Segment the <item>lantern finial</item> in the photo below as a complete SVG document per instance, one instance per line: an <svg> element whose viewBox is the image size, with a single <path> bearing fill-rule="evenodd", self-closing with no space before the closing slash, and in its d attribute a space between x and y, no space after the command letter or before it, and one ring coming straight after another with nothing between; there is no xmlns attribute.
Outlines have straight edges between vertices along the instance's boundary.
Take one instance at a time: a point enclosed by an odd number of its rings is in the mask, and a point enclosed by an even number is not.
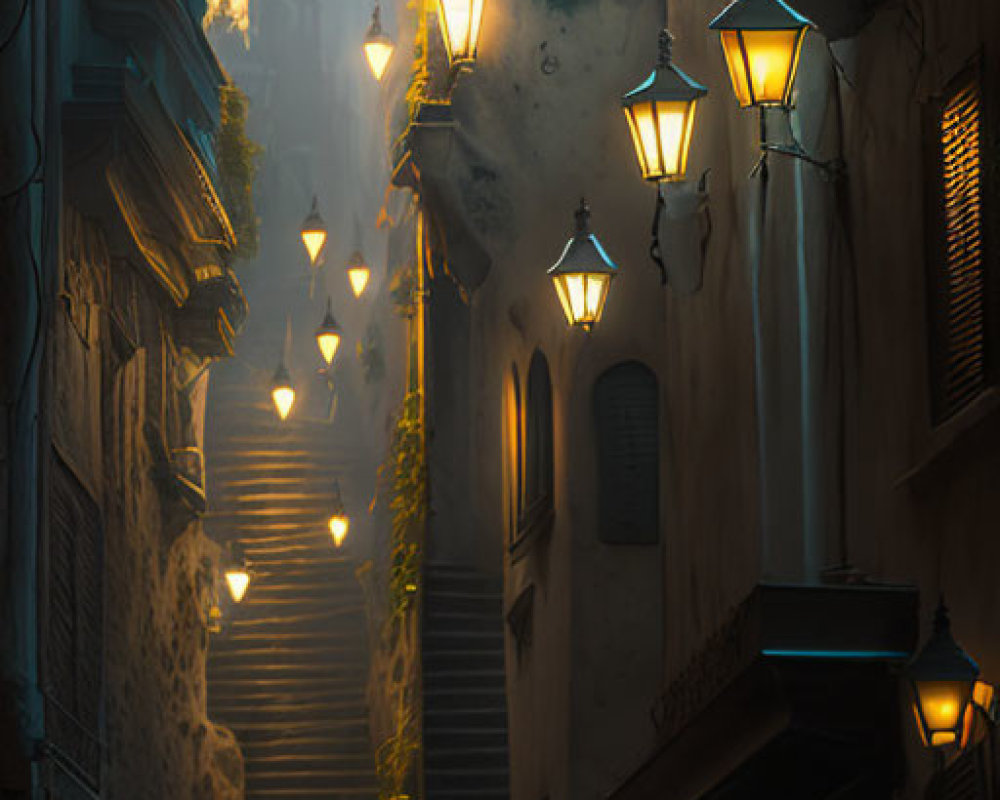
<svg viewBox="0 0 1000 800"><path fill-rule="evenodd" d="M579 234L586 234L590 232L589 227L589 221L591 214L590 208L585 198L581 197L579 206L575 213L576 225L576 232Z"/></svg>
<svg viewBox="0 0 1000 800"><path fill-rule="evenodd" d="M672 63L672 49L674 38L670 31L665 27L660 31L658 43L658 56L657 67L661 69L669 67Z"/></svg>

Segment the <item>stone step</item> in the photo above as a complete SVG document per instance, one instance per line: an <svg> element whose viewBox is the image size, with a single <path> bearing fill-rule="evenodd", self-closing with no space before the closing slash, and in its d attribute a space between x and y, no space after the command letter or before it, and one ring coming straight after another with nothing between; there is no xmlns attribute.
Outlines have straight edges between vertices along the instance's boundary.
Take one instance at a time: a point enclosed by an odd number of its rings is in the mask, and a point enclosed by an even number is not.
<svg viewBox="0 0 1000 800"><path fill-rule="evenodd" d="M424 651L422 659L424 675L432 675L440 671L498 671L503 672L504 666L504 651L500 650L446 650Z"/></svg>
<svg viewBox="0 0 1000 800"><path fill-rule="evenodd" d="M503 791L508 789L509 779L507 769L498 769L482 768L477 765L470 765L463 768L455 769L426 769L425 774L427 794L433 797L437 790L447 790L488 789Z"/></svg>

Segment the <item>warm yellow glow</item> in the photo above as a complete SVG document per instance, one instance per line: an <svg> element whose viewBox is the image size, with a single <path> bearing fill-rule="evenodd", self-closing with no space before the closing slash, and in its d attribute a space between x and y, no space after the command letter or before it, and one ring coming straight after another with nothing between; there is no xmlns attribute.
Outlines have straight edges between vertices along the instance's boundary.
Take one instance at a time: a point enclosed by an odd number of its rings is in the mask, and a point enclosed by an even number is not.
<svg viewBox="0 0 1000 800"><path fill-rule="evenodd" d="M474 61L476 56L485 0L438 0L438 17L451 64Z"/></svg>
<svg viewBox="0 0 1000 800"><path fill-rule="evenodd" d="M249 29L249 17L248 0L208 0L203 23L206 30L216 21L225 18L229 20L230 28L238 30L246 37Z"/></svg>
<svg viewBox="0 0 1000 800"><path fill-rule="evenodd" d="M319 255L325 244L327 236L326 231L320 230L303 230L301 235L304 244L309 256L311 265L315 265Z"/></svg>
<svg viewBox="0 0 1000 800"><path fill-rule="evenodd" d="M683 180L686 174L697 101L658 102L647 101L635 103L624 109L629 125L643 177L648 180Z"/></svg>
<svg viewBox="0 0 1000 800"><path fill-rule="evenodd" d="M349 525L349 520L347 516L343 514L335 514L330 519L328 524L335 546L339 548L347 536Z"/></svg>
<svg viewBox="0 0 1000 800"><path fill-rule="evenodd" d="M993 686L983 681L976 681L973 690L972 700L975 705L979 707L980 711L971 704L967 705L963 723L962 737L960 746L964 748L971 743L977 717L982 713L992 717L995 698L995 690Z"/></svg>
<svg viewBox="0 0 1000 800"><path fill-rule="evenodd" d="M394 48L393 44L387 40L378 40L365 42L364 48L369 66L374 76L377 80L381 81L393 52Z"/></svg>
<svg viewBox="0 0 1000 800"><path fill-rule="evenodd" d="M250 580L250 576L246 569L239 567L235 567L225 571L225 576L232 599L237 603L241 602L247 591Z"/></svg>
<svg viewBox="0 0 1000 800"><path fill-rule="evenodd" d="M323 358L328 365L332 363L340 342L340 337L337 333L331 332L320 332L316 337L318 346Z"/></svg>
<svg viewBox="0 0 1000 800"><path fill-rule="evenodd" d="M788 105L790 98L806 28L787 30L721 30L722 45L735 94L742 107L762 105Z"/></svg>
<svg viewBox="0 0 1000 800"><path fill-rule="evenodd" d="M606 298L611 275L604 273L559 274L553 277L554 286L569 324L580 326L588 329L600 319Z"/></svg>
<svg viewBox="0 0 1000 800"><path fill-rule="evenodd" d="M285 420L288 416L293 406L295 398L295 392L293 388L289 386L276 387L272 391L272 397L274 405L280 419Z"/></svg>
<svg viewBox="0 0 1000 800"><path fill-rule="evenodd" d="M916 684L918 723L922 718L921 733L924 740L934 747L955 743L956 734L970 695L971 687L968 681L918 681Z"/></svg>
<svg viewBox="0 0 1000 800"><path fill-rule="evenodd" d="M356 298L359 298L364 292L370 276L370 271L367 266L363 266L350 267L347 271L352 290Z"/></svg>

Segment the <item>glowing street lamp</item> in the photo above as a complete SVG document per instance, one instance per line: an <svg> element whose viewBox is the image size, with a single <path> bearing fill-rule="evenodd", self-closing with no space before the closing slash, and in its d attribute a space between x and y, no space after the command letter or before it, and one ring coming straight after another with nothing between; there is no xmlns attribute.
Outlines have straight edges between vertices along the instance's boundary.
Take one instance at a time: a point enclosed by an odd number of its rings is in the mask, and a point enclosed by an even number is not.
<svg viewBox="0 0 1000 800"><path fill-rule="evenodd" d="M287 419L295 400L295 392L289 372L282 361L276 370L272 382L271 395L277 414L282 421Z"/></svg>
<svg viewBox="0 0 1000 800"><path fill-rule="evenodd" d="M722 46L729 70L734 91L741 107L762 106L776 106L785 107L789 106L803 42L808 30L816 26L781 0L734 0L708 27L720 31Z"/></svg>
<svg viewBox="0 0 1000 800"><path fill-rule="evenodd" d="M380 82L394 50L394 45L391 38L383 30L381 26L381 18L380 5L376 3L372 16L372 21L365 38L364 49L369 66L375 78Z"/></svg>
<svg viewBox="0 0 1000 800"><path fill-rule="evenodd" d="M966 711L972 698L974 685L979 674L979 668L952 637L947 609L941 601L936 610L933 631L925 647L907 667L906 674L912 685L914 694L914 712L920 734L925 746L936 748L958 744L964 726Z"/></svg>
<svg viewBox="0 0 1000 800"><path fill-rule="evenodd" d="M315 335L318 347L327 365L332 364L341 339L340 329L332 313L332 301L328 298L325 316Z"/></svg>
<svg viewBox="0 0 1000 800"><path fill-rule="evenodd" d="M455 66L468 66L475 62L483 15L484 0L437 0L438 17L446 47L450 65Z"/></svg>
<svg viewBox="0 0 1000 800"><path fill-rule="evenodd" d="M335 545L338 548L342 545L347 535L349 527L349 519L346 513L342 499L339 481L334 480L334 495L332 509L332 514L328 522L328 526Z"/></svg>
<svg viewBox="0 0 1000 800"><path fill-rule="evenodd" d="M245 596L251 580L251 574L245 558L231 559L229 564L224 571L224 576L231 596L234 602L240 603Z"/></svg>
<svg viewBox="0 0 1000 800"><path fill-rule="evenodd" d="M315 266L326 241L328 233L325 223L318 211L318 199L314 196L311 209L304 221L301 230L301 237L310 259L311 266Z"/></svg>
<svg viewBox="0 0 1000 800"><path fill-rule="evenodd" d="M583 198L576 213L576 231L574 236L568 241L558 262L548 271L569 324L589 331L601 317L612 279L618 272L617 266L612 262L596 237L589 229L590 208Z"/></svg>
<svg viewBox="0 0 1000 800"><path fill-rule="evenodd" d="M360 298L361 294L365 291L370 275L370 268L365 264L363 256L360 250L356 250L351 256L347 263L346 271L351 285L352 290L356 298Z"/></svg>
<svg viewBox="0 0 1000 800"><path fill-rule="evenodd" d="M693 80L672 63L672 36L665 27L659 36L659 57L656 67L644 83L624 96L622 104L630 129L643 178L650 181L684 181L694 124L697 101L707 94L707 89Z"/></svg>

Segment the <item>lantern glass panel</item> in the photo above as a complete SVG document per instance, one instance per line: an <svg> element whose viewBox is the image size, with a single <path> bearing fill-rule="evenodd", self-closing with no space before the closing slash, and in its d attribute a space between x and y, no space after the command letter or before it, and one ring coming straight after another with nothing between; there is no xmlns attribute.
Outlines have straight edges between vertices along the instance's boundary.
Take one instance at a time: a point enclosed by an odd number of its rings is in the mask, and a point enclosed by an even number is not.
<svg viewBox="0 0 1000 800"><path fill-rule="evenodd" d="M610 275L603 273L571 273L558 275L553 278L556 291L568 322L572 325L577 325L589 328L600 319L610 283Z"/></svg>
<svg viewBox="0 0 1000 800"><path fill-rule="evenodd" d="M721 30L722 45L736 96L742 107L757 106L781 106L789 103L806 28L779 30Z"/></svg>
<svg viewBox="0 0 1000 800"><path fill-rule="evenodd" d="M482 19L484 0L438 0L439 19L450 62L457 63L475 60Z"/></svg>
<svg viewBox="0 0 1000 800"><path fill-rule="evenodd" d="M272 390L272 398L278 415L281 420L285 420L288 416L294 403L295 395L294 389L290 387L277 387Z"/></svg>
<svg viewBox="0 0 1000 800"><path fill-rule="evenodd" d="M340 547L345 539L348 532L349 524L348 518L342 514L336 514L329 519L329 527L335 546Z"/></svg>
<svg viewBox="0 0 1000 800"><path fill-rule="evenodd" d="M245 595L250 581L249 573L245 569L239 568L235 568L226 571L225 576L232 599L237 603L241 602Z"/></svg>
<svg viewBox="0 0 1000 800"><path fill-rule="evenodd" d="M646 101L635 103L625 109L643 178L647 180L683 180L686 173L697 101Z"/></svg>
<svg viewBox="0 0 1000 800"><path fill-rule="evenodd" d="M394 48L391 42L377 40L364 43L364 48L366 56L370 69L377 80L381 81L386 69Z"/></svg>
<svg viewBox="0 0 1000 800"><path fill-rule="evenodd" d="M365 290L370 274L368 267L364 266L352 267L347 270L349 280L354 294L356 298L361 296Z"/></svg>
<svg viewBox="0 0 1000 800"><path fill-rule="evenodd" d="M316 335L317 343L324 360L328 365L332 363L338 348L340 340L340 336L332 332L323 332Z"/></svg>
<svg viewBox="0 0 1000 800"><path fill-rule="evenodd" d="M327 236L326 231L320 230L303 230L301 236L310 259L311 264L315 265L318 257L325 243Z"/></svg>
<svg viewBox="0 0 1000 800"><path fill-rule="evenodd" d="M935 747L956 743L959 728L972 691L971 682L959 680L945 680L943 681L917 681L915 685L917 706L915 710L922 736L926 744Z"/></svg>

